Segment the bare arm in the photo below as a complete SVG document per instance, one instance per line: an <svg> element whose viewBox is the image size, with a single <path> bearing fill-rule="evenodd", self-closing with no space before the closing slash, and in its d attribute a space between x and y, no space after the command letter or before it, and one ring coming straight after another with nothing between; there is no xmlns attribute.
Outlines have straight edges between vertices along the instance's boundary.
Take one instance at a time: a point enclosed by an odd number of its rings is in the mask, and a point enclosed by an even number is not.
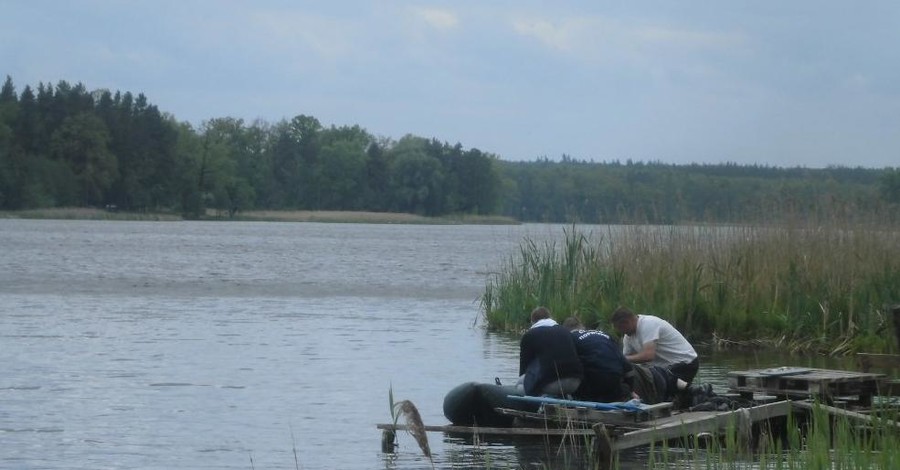
<svg viewBox="0 0 900 470"><path fill-rule="evenodd" d="M643 363L652 361L656 355L656 341L652 341L644 344L643 349L639 352L632 354L626 355L626 359L633 363Z"/></svg>

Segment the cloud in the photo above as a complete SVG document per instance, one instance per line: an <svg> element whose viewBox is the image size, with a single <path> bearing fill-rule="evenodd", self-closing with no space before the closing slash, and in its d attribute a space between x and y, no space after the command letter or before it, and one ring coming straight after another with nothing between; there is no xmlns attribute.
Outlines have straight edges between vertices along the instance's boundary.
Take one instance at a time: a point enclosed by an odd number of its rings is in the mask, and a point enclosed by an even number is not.
<svg viewBox="0 0 900 470"><path fill-rule="evenodd" d="M350 21L309 14L299 11L259 10L254 12L249 19L250 28L245 35L246 39L261 41L271 50L305 50L311 52L324 59L337 59L352 53L354 46L353 32L355 28Z"/></svg>
<svg viewBox="0 0 900 470"><path fill-rule="evenodd" d="M599 16L587 17L568 17L553 19L520 16L510 19L511 27L517 34L534 39L549 49L596 61L631 60L642 62L659 59L668 60L672 54L689 55L713 51L722 52L731 52L746 45L746 38L738 33L722 33L681 28L635 20L618 20Z"/></svg>
<svg viewBox="0 0 900 470"><path fill-rule="evenodd" d="M548 47L562 51L572 51L575 45L574 39L579 33L580 26L570 21L555 24L549 21L541 19L527 19L519 18L512 20L512 26L514 31L522 35L534 38Z"/></svg>
<svg viewBox="0 0 900 470"><path fill-rule="evenodd" d="M466 0L447 2L349 2L205 0L137 0L125 3L106 0L76 0L47 8L43 2L11 2L0 17L0 58L20 91L25 84L60 80L145 94L162 109L193 122L213 116L262 117L271 121L303 112L332 123L357 123L385 135L417 134L455 141L514 158L565 153L585 157L608 158L626 156L677 161L726 159L731 160L829 164L851 155L872 162L896 161L900 78L895 47L899 31L894 25L900 3L883 0L866 9L804 1L774 8L758 2L726 3L708 0L692 10L669 2L489 2ZM544 132L521 132L539 126Z"/></svg>
<svg viewBox="0 0 900 470"><path fill-rule="evenodd" d="M412 10L414 15L420 18L435 29L444 31L456 28L459 24L459 17L453 12L448 10L435 8L417 7Z"/></svg>
<svg viewBox="0 0 900 470"><path fill-rule="evenodd" d="M746 39L738 33L720 33L682 29L659 25L647 25L645 26L638 26L628 32L627 36L641 44L649 46L656 46L669 48L690 49L729 50L745 45Z"/></svg>

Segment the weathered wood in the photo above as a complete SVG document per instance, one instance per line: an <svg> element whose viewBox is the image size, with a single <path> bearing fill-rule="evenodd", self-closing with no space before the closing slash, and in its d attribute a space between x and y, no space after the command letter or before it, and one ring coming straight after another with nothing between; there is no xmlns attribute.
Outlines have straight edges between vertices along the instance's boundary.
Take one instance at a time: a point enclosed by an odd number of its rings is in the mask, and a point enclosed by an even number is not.
<svg viewBox="0 0 900 470"><path fill-rule="evenodd" d="M790 401L780 401L778 402L730 411L718 412L693 412L676 415L654 421L651 428L624 433L612 441L612 448L617 451L699 433L710 433L715 434L725 431L730 425L737 426L738 431L745 439L749 438L749 430L753 423L776 417L786 416L790 411Z"/></svg>
<svg viewBox="0 0 900 470"><path fill-rule="evenodd" d="M807 401L792 401L792 407L798 408L811 411L818 407L832 415L844 417L871 424L878 419L873 417L873 416L830 406L823 404L817 404ZM880 421L889 426L900 429L900 422L885 419Z"/></svg>
<svg viewBox="0 0 900 470"><path fill-rule="evenodd" d="M900 347L900 304L896 304L891 307L892 317L894 329L895 337L897 346Z"/></svg>
<svg viewBox="0 0 900 470"><path fill-rule="evenodd" d="M384 429L382 435L382 453L393 453L395 449L395 442L396 432L392 429Z"/></svg>
<svg viewBox="0 0 900 470"><path fill-rule="evenodd" d="M857 353L856 357L860 369L864 372L869 372L873 367L878 368L887 368L900 369L900 355L895 354Z"/></svg>
<svg viewBox="0 0 900 470"><path fill-rule="evenodd" d="M803 398L820 397L827 402L837 396L857 396L859 404L866 406L871 404L872 396L878 392L879 387L885 380L884 374L822 369L809 369L802 373L787 375L771 375L764 373L766 369L737 371L727 373L730 389L746 395L752 393L761 393L790 398Z"/></svg>
<svg viewBox="0 0 900 470"><path fill-rule="evenodd" d="M545 409L544 419L560 423L576 423L589 428L597 423L602 423L620 428L638 429L648 427L646 423L646 419L638 419L634 413L627 413L593 410L582 408L573 408L548 405Z"/></svg>
<svg viewBox="0 0 900 470"><path fill-rule="evenodd" d="M879 395L884 396L888 396L895 397L900 396L900 379L886 381L880 385L879 390Z"/></svg>
<svg viewBox="0 0 900 470"><path fill-rule="evenodd" d="M423 429L427 432L438 432L475 435L533 436L590 436L594 435L594 431L590 428L550 428L528 427L500 428L468 426L442 425L437 426L433 425L426 425ZM375 428L383 430L404 431L409 431L408 426L403 424L377 424Z"/></svg>
<svg viewBox="0 0 900 470"><path fill-rule="evenodd" d="M598 423L593 429L595 434L594 445L594 452L595 460L601 470L606 470L615 468L615 460L617 456L617 452L613 448L613 442L609 432L603 423Z"/></svg>
<svg viewBox="0 0 900 470"><path fill-rule="evenodd" d="M671 415L671 409L673 405L671 402L664 402L652 405L642 405L642 410L638 412L623 410L615 411L563 406L549 404L543 405L543 412L530 412L501 408L495 408L498 413L520 419L521 427L564 427L579 426L590 427L598 422L604 423L613 426L617 432L624 432L629 429L639 429L649 426L648 421Z"/></svg>
<svg viewBox="0 0 900 470"><path fill-rule="evenodd" d="M740 444L748 445L751 441L751 430L754 423L788 415L793 408L807 410L814 406L810 401L793 402L784 400L731 411L691 411L672 414L670 402L645 407L640 411L602 410L545 403L541 412L529 412L500 408L496 411L516 418L516 427L488 427L448 425L424 426L424 431L473 436L568 437L577 436L592 437L601 465L612 463L618 451L657 442L697 435L714 436L732 428L737 431ZM874 423L875 417L829 405L846 402L870 406L873 395L900 395L900 381L888 381L884 374L821 369L792 370L785 368L786 373L771 369L729 372L728 377L732 392L745 396L771 395L784 399L801 397L804 401L816 396L827 403L820 405L828 413L866 423ZM409 431L409 426L400 424L376 424L377 428L383 430L382 447L383 452L393 452L396 431ZM900 429L900 421L887 421L888 425Z"/></svg>
<svg viewBox="0 0 900 470"><path fill-rule="evenodd" d="M657 404L647 405L640 412L624 411L606 411L575 407L570 407L554 405L545 405L544 410L550 419L556 418L564 421L569 420L591 422L589 423L603 422L607 424L626 425L633 425L660 418L670 416L673 404L669 401Z"/></svg>
<svg viewBox="0 0 900 470"><path fill-rule="evenodd" d="M525 428L538 428L542 429L549 428L567 428L575 426L588 427L592 424L583 419L575 418L569 418L554 411L550 412L531 412L502 408L495 408L496 412L519 420L516 427Z"/></svg>

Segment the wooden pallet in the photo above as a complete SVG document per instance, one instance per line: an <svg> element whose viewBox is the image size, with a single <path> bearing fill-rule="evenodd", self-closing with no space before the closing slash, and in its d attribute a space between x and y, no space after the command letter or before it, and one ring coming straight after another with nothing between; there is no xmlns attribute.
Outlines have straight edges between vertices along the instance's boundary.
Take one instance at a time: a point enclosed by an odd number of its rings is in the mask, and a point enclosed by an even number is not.
<svg viewBox="0 0 900 470"><path fill-rule="evenodd" d="M884 374L809 368L775 368L731 372L727 373L729 389L748 398L755 393L792 398L811 398L815 397L830 403L837 397L855 397L855 404L862 406L871 406L873 396L884 386L886 379Z"/></svg>

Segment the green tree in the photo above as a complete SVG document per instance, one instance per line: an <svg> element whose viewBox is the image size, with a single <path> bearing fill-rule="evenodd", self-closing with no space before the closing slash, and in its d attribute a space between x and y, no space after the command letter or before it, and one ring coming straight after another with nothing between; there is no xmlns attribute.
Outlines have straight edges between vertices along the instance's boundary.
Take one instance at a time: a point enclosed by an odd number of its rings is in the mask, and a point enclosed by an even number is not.
<svg viewBox="0 0 900 470"><path fill-rule="evenodd" d="M385 149L391 146L391 142L387 140L376 140L371 143L367 149L366 156L365 194L364 198L365 204L364 208L373 211L387 211L390 205L390 171L391 163L389 158L390 154Z"/></svg>
<svg viewBox="0 0 900 470"><path fill-rule="evenodd" d="M176 131L177 137L175 146L176 162L177 166L175 170L176 178L174 185L177 189L177 195L179 199L179 208L186 217L196 219L205 213L202 190L203 184L201 177L201 172L203 153L203 140L189 123L176 123L170 118L171 123Z"/></svg>
<svg viewBox="0 0 900 470"><path fill-rule="evenodd" d="M240 135L239 148L237 155L237 174L241 176L253 190L253 195L250 207L273 207L274 201L274 188L272 174L272 161L270 149L271 134L268 125L260 119L251 125L243 128Z"/></svg>
<svg viewBox="0 0 900 470"><path fill-rule="evenodd" d="M496 212L500 191L501 181L494 164L496 157L483 153L477 149L472 149L461 154L457 172L458 172L460 198L459 211L476 214L490 214Z"/></svg>
<svg viewBox="0 0 900 470"><path fill-rule="evenodd" d="M365 148L352 141L340 140L324 145L321 152L321 186L323 187L321 199L321 208L333 210L358 210L362 208L363 185L362 180L365 174L366 166L366 157Z"/></svg>
<svg viewBox="0 0 900 470"><path fill-rule="evenodd" d="M886 169L880 180L880 193L882 198L889 203L893 203L900 204L900 169L896 168Z"/></svg>
<svg viewBox="0 0 900 470"><path fill-rule="evenodd" d="M236 181L237 162L233 150L233 141L242 128L242 120L230 118L218 118L205 122L201 130L204 137L203 154L200 173L200 189L204 197L205 205L227 213L232 217L240 208L236 206L243 201L231 197L239 185Z"/></svg>
<svg viewBox="0 0 900 470"><path fill-rule="evenodd" d="M418 137L406 136L398 142L392 150L393 155L391 169L392 206L394 210L431 216L441 215L440 209L442 197L440 193L444 181L444 176L440 161L436 158L427 154L425 148L427 141Z"/></svg>
<svg viewBox="0 0 900 470"><path fill-rule="evenodd" d="M88 205L100 205L104 204L105 192L117 176L117 160L108 147L110 136L105 124L93 114L82 113L66 118L51 138L51 154L55 159L68 163L80 192L81 204Z"/></svg>
<svg viewBox="0 0 900 470"><path fill-rule="evenodd" d="M320 155L321 147L319 135L322 130L321 123L313 116L299 115L290 120L290 133L292 140L296 143L299 160L299 165L296 183L299 185L300 208L316 210L320 208L322 191Z"/></svg>
<svg viewBox="0 0 900 470"><path fill-rule="evenodd" d="M333 127L320 132L319 141L321 145L320 156L320 166L321 208L335 210L359 210L363 208L366 187L363 181L366 175L368 154L365 152L374 139L366 131L358 126L345 126L338 128Z"/></svg>
<svg viewBox="0 0 900 470"><path fill-rule="evenodd" d="M270 207L279 209L300 207L302 197L300 190L300 175L302 170L299 143L291 131L289 123L282 121L274 126L271 132L269 157L272 166L271 171L272 189L270 195Z"/></svg>
<svg viewBox="0 0 900 470"><path fill-rule="evenodd" d="M0 208L7 208L12 192L16 190L12 166L13 134L12 127L15 123L18 105L18 101L11 77L7 76L6 81L0 91Z"/></svg>

